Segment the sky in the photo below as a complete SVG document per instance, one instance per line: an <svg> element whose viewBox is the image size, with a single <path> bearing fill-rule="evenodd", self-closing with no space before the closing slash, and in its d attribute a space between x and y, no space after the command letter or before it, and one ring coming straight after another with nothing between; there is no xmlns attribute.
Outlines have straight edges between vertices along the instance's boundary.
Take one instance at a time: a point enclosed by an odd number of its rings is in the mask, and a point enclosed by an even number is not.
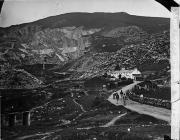
<svg viewBox="0 0 180 140"><path fill-rule="evenodd" d="M156 17L170 17L170 12L163 6L154 0L5 0L2 9L0 16L0 27L5 27L18 24L30 22L47 17L66 13L75 12L91 12L89 13L96 12L126 12L133 15L147 16Z"/></svg>

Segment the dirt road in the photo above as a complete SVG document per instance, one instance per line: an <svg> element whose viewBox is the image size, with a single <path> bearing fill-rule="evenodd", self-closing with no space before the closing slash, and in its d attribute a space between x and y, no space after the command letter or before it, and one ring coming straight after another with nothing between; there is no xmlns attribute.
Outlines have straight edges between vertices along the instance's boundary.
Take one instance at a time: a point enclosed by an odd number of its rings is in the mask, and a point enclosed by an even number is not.
<svg viewBox="0 0 180 140"><path fill-rule="evenodd" d="M166 109L158 107L151 106L149 105L141 104L139 103L128 99L127 101L127 105L125 107L130 110L137 112L141 114L145 114L156 118L159 119L166 121L169 123L170 123L171 117L171 110ZM108 101L117 106L123 105L123 103L121 99L117 102L117 100L115 99L113 99L113 93L108 99ZM137 82L134 83L124 87L122 89L123 92L127 92L127 91L132 89L136 84L141 83L137 81ZM119 91L115 91L118 93L120 93L120 89Z"/></svg>

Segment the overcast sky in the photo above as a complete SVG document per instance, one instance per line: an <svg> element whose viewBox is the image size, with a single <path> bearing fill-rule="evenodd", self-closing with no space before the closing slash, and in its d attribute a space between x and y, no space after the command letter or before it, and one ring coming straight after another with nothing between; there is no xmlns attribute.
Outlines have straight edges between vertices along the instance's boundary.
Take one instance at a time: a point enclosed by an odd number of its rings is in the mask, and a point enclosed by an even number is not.
<svg viewBox="0 0 180 140"><path fill-rule="evenodd" d="M6 27L12 25L30 22L50 16L57 15L65 13L74 12L126 12L130 14L137 15L147 16L162 17L170 17L170 12L161 5L154 0L5 0L0 17L0 27Z"/></svg>

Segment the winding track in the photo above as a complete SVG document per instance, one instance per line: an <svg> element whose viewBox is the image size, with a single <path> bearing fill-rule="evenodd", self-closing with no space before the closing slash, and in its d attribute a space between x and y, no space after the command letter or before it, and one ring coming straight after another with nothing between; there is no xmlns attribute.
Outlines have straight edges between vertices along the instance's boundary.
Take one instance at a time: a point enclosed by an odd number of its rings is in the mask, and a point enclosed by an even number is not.
<svg viewBox="0 0 180 140"><path fill-rule="evenodd" d="M75 101L77 100L73 99L74 103L76 104L81 108L82 112L86 112L86 111L83 107L82 105Z"/></svg>
<svg viewBox="0 0 180 140"><path fill-rule="evenodd" d="M112 120L104 125L100 126L101 127L109 127L113 125L114 125L115 122L119 119L127 114L128 113L123 113L125 114L122 114L113 118Z"/></svg>

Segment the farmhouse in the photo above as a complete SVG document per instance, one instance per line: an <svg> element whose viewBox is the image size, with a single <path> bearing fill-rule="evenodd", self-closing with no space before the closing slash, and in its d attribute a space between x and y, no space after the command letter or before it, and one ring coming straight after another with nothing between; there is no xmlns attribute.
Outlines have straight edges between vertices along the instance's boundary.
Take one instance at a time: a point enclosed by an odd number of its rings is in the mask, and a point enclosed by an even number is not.
<svg viewBox="0 0 180 140"><path fill-rule="evenodd" d="M136 80L136 77L140 77L141 76L141 72L136 68L131 70L127 70L124 68L120 69L122 70L115 71L108 73L110 75L118 79L120 76L121 74L121 78L122 77L128 78Z"/></svg>

